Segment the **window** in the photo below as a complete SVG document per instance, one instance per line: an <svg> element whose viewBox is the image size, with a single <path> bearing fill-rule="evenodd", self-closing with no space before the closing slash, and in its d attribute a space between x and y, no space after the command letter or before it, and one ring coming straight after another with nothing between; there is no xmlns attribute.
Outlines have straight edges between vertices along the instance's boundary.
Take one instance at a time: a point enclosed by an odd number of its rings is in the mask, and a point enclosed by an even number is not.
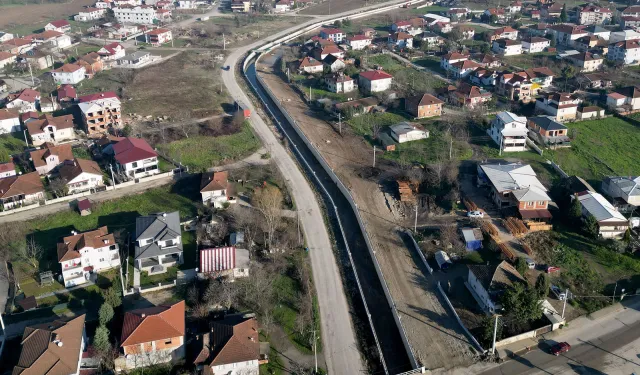
<svg viewBox="0 0 640 375"><path fill-rule="evenodd" d="M174 245L174 241L172 240L167 240L165 243L167 247L170 247Z"/></svg>
<svg viewBox="0 0 640 375"><path fill-rule="evenodd" d="M540 201L539 200L538 205L542 206L545 205L545 201Z"/></svg>
<svg viewBox="0 0 640 375"><path fill-rule="evenodd" d="M170 338L168 339L166 339L165 342L166 345L172 344L172 339Z"/></svg>
<svg viewBox="0 0 640 375"><path fill-rule="evenodd" d="M132 165L133 168L137 168L137 162L133 162Z"/></svg>

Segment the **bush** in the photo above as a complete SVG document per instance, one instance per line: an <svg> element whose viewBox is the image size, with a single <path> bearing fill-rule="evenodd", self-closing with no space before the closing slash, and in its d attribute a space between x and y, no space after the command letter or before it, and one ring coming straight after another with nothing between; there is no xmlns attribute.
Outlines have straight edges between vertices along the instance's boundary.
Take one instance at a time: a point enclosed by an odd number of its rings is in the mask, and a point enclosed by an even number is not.
<svg viewBox="0 0 640 375"><path fill-rule="evenodd" d="M109 351L111 346L109 339L109 332L107 328L103 325L102 325L97 328L94 336L94 340L93 345L95 349L102 353Z"/></svg>
<svg viewBox="0 0 640 375"><path fill-rule="evenodd" d="M104 302L106 303L103 303L99 310L99 319L100 325L106 326L113 318L114 316L114 310L112 306L108 303Z"/></svg>

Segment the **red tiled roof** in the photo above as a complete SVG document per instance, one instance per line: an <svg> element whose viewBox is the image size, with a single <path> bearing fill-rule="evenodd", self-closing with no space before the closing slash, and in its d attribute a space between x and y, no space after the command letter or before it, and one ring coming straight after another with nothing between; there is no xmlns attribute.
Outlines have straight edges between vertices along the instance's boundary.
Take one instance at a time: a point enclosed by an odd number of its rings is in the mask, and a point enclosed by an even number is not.
<svg viewBox="0 0 640 375"><path fill-rule="evenodd" d="M116 243L114 235L110 234L107 227L103 226L95 230L81 233L70 236L64 237L62 242L57 244L57 248L58 262L62 262L75 259L82 257L79 251L86 247L99 248L109 245L113 245Z"/></svg>
<svg viewBox="0 0 640 375"><path fill-rule="evenodd" d="M369 71L361 72L359 75L364 78L370 81L374 81L376 80L393 78L393 76L381 70L371 70L373 71Z"/></svg>
<svg viewBox="0 0 640 375"><path fill-rule="evenodd" d="M11 171L15 171L15 166L13 162L8 162L0 164L0 173L3 173Z"/></svg>
<svg viewBox="0 0 640 375"><path fill-rule="evenodd" d="M121 342L121 346L136 345L153 341L177 337L185 335L185 302L181 301L171 306L159 306L134 310L125 313L122 331Z"/></svg>
<svg viewBox="0 0 640 375"><path fill-rule="evenodd" d="M40 97L40 93L37 91L30 89L25 89L16 94L10 94L7 98L11 101L19 99L26 102L35 103L36 99Z"/></svg>
<svg viewBox="0 0 640 375"><path fill-rule="evenodd" d="M57 155L59 160L61 163L66 160L71 160L75 157L73 157L72 149L70 144L62 144L57 146L53 146L49 147L51 144L45 144L45 148L38 150L33 151L29 154L35 167L40 167L46 165L45 158L51 155Z"/></svg>
<svg viewBox="0 0 640 375"><path fill-rule="evenodd" d="M320 31L323 33L327 35L340 34L344 33L342 31L342 30L335 28L324 28Z"/></svg>
<svg viewBox="0 0 640 375"><path fill-rule="evenodd" d="M63 98L76 98L77 94L75 88L71 85L67 84L63 84L58 88L57 93L58 100L62 99Z"/></svg>
<svg viewBox="0 0 640 375"><path fill-rule="evenodd" d="M17 110L4 108L0 110L0 120L5 120L17 118L19 117L19 113Z"/></svg>
<svg viewBox="0 0 640 375"><path fill-rule="evenodd" d="M66 20L54 20L56 21L52 21L48 24L51 24L57 28L66 27L66 26L70 26L70 23Z"/></svg>
<svg viewBox="0 0 640 375"><path fill-rule="evenodd" d="M75 72L83 68L82 66L75 64L65 64L59 68L52 71L53 72L59 72L70 73Z"/></svg>
<svg viewBox="0 0 640 375"><path fill-rule="evenodd" d="M113 149L115 154L115 158L121 165L140 160L153 157L157 157L157 154L145 140L137 138L128 137L113 145Z"/></svg>
<svg viewBox="0 0 640 375"><path fill-rule="evenodd" d="M25 124L30 135L40 134L43 133L45 128L50 125L56 127L56 129L64 129L73 128L73 114L54 117L50 114L45 114L41 116L36 120L29 121Z"/></svg>
<svg viewBox="0 0 640 375"><path fill-rule="evenodd" d="M150 35L160 35L169 32L171 32L171 30L162 28L158 28L148 32L147 34Z"/></svg>
<svg viewBox="0 0 640 375"><path fill-rule="evenodd" d="M20 195L29 195L45 191L39 175L37 172L32 172L24 174L12 176L0 179L0 198L8 198Z"/></svg>
<svg viewBox="0 0 640 375"><path fill-rule="evenodd" d="M300 63L299 67L302 68L309 66L321 66L322 64L323 63L311 57L304 57Z"/></svg>
<svg viewBox="0 0 640 375"><path fill-rule="evenodd" d="M368 37L365 35L353 35L355 36L348 37L347 40L350 41L371 40L373 38Z"/></svg>

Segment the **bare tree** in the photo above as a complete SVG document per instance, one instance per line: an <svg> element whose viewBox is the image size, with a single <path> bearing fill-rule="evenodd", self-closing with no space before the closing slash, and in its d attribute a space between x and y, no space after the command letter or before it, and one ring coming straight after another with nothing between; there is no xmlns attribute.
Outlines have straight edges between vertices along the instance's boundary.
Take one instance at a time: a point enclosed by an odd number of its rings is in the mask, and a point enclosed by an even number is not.
<svg viewBox="0 0 640 375"><path fill-rule="evenodd" d="M244 233L244 238L246 246L250 252L252 250L255 239L259 231L259 224L254 210L251 210L241 206L242 205L235 205L233 211L233 217L234 215L236 229L242 230Z"/></svg>
<svg viewBox="0 0 640 375"><path fill-rule="evenodd" d="M267 247L271 249L274 234L281 222L281 212L283 201L282 193L278 187L272 185L268 185L255 191L252 198L252 205L261 212L264 218L264 228L267 234Z"/></svg>
<svg viewBox="0 0 640 375"><path fill-rule="evenodd" d="M49 182L49 188L52 193L57 197L64 197L67 193L68 192L67 181L65 178L59 177L57 178L51 179Z"/></svg>
<svg viewBox="0 0 640 375"><path fill-rule="evenodd" d="M20 222L8 222L2 224L2 230L0 230L0 260L6 261L14 259L16 254L20 254L23 250L22 250L26 245L25 238L26 234L25 225Z"/></svg>
<svg viewBox="0 0 640 375"><path fill-rule="evenodd" d="M26 245L23 249L24 249L22 256L34 269L38 269L39 261L43 253L42 247L35 241L34 237L31 237L27 240Z"/></svg>
<svg viewBox="0 0 640 375"><path fill-rule="evenodd" d="M189 134L193 132L197 129L197 124L193 120L191 111L187 110L183 110L176 116L177 122L175 125L177 127L181 130L186 138L189 138Z"/></svg>

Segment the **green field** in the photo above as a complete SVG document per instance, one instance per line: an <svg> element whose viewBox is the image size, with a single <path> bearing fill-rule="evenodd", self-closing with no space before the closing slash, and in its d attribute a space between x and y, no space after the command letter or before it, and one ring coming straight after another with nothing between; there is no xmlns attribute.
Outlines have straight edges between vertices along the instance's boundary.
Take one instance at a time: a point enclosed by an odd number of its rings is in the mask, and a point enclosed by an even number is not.
<svg viewBox="0 0 640 375"><path fill-rule="evenodd" d="M597 182L607 175L640 175L640 164L638 160L638 145L640 145L640 128L620 118L610 117L604 119L578 122L565 124L571 129L569 133L572 138L572 148L545 151L545 157L557 163L570 175L577 175L584 178L590 182Z"/></svg>
<svg viewBox="0 0 640 375"><path fill-rule="evenodd" d="M411 88L413 92L433 92L434 89L445 86L445 84L442 80L435 78L431 73L417 70L411 67L408 67L399 61L387 54L370 56L365 59L369 67L380 66L385 71L394 76L394 84L403 88ZM419 61L415 61L416 65L422 65Z"/></svg>
<svg viewBox="0 0 640 375"><path fill-rule="evenodd" d="M199 172L205 171L214 166L230 163L241 159L248 156L258 150L260 146L260 142L253 133L249 125L244 123L241 131L230 135L214 137L202 136L194 136L158 146L159 149L165 152L172 158L189 167L190 171Z"/></svg>
<svg viewBox="0 0 640 375"><path fill-rule="evenodd" d="M555 53L544 52L539 53L531 54L525 54L510 56L505 56L503 60L506 64L523 69L527 69L537 67L547 66L553 70L556 64L549 64L547 60L555 61L554 57Z"/></svg>
<svg viewBox="0 0 640 375"><path fill-rule="evenodd" d="M6 162L10 161L10 155L22 152L24 150L25 144L23 134L18 132L19 133L4 134L0 136L0 162Z"/></svg>

